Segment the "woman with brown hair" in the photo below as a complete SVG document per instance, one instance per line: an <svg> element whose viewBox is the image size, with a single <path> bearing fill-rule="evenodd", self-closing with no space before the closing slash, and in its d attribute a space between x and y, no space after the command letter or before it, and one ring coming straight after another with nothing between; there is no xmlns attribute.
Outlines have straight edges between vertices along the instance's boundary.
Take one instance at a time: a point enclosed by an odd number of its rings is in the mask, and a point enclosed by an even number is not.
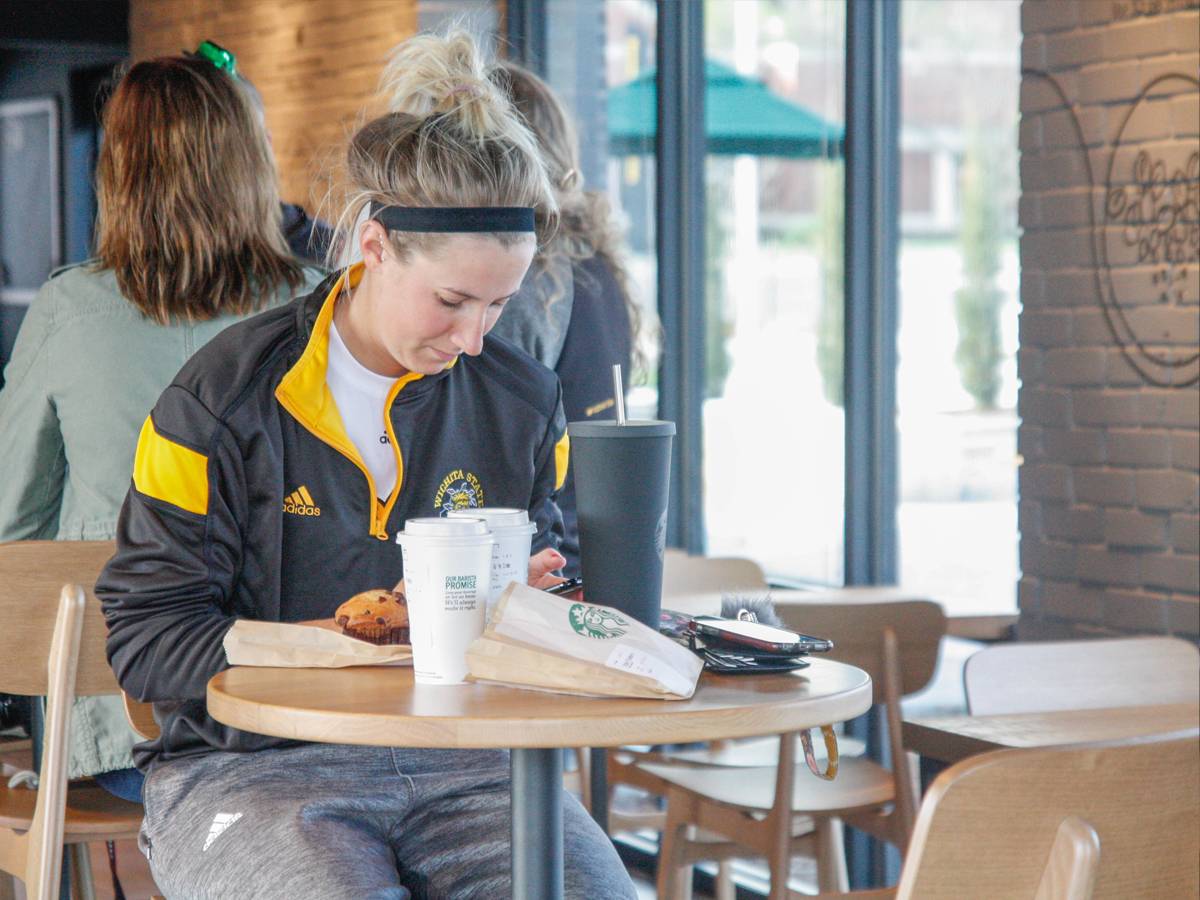
<svg viewBox="0 0 1200 900"><path fill-rule="evenodd" d="M116 86L102 114L104 131L97 167L97 258L53 272L27 310L0 393L0 539L102 540L114 538L119 509L129 485L139 430L156 398L192 354L231 323L284 301L320 280L319 271L304 268L291 257L281 233L275 169L262 123L230 76L203 59L163 58L135 64ZM71 777L128 769L135 737L125 723L119 698L89 698L78 703L72 729Z"/></svg>

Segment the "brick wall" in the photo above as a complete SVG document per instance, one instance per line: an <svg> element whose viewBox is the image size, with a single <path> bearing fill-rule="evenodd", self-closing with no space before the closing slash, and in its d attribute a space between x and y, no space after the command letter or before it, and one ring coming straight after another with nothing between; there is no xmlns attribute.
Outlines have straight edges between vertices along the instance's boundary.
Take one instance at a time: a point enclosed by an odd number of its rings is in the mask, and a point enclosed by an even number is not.
<svg viewBox="0 0 1200 900"><path fill-rule="evenodd" d="M131 53L135 60L193 49L207 38L236 53L239 68L262 93L285 199L315 210L326 190L321 177L355 125L359 111L372 99L388 49L417 30L417 0L223 0L131 0L129 22Z"/></svg>
<svg viewBox="0 0 1200 900"><path fill-rule="evenodd" d="M1021 111L1021 223L1020 430L1021 634L1027 638L1133 632L1177 633L1195 639L1200 635L1200 473L1200 396L1197 346L1200 339L1200 89L1200 0L1024 0Z"/></svg>

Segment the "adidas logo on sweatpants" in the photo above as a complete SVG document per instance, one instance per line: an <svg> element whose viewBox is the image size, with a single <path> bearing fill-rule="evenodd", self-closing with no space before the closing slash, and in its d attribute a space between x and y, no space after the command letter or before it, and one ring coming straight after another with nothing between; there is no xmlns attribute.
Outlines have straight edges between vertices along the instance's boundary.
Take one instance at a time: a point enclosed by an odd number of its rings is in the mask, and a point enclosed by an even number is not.
<svg viewBox="0 0 1200 900"><path fill-rule="evenodd" d="M218 813L215 817L210 827L202 852L207 851L216 839L220 835L234 823L241 818L243 814L239 812L234 814L224 813Z"/></svg>

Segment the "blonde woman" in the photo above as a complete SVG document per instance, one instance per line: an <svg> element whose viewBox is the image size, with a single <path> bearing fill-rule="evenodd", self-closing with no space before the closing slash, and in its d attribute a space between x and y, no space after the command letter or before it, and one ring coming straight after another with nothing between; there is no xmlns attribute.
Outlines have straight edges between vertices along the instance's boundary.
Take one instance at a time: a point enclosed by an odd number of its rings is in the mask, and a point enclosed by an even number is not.
<svg viewBox="0 0 1200 900"><path fill-rule="evenodd" d="M480 504L526 508L537 527L532 577L562 565L555 498L566 464L562 406L555 376L513 347L486 337L528 269L536 247L533 208L555 208L537 145L498 88L469 36L417 37L399 47L395 63L420 101L412 113L392 113L367 123L349 142L344 214L362 259L291 305L230 329L198 353L160 398L143 428L114 556L97 586L110 625L108 653L124 690L156 704L163 737L138 749L138 764L147 769L143 837L156 881L169 896L281 896L330 898L497 897L510 893L509 771L505 752L393 749L290 742L223 727L208 715L204 700L207 681L227 664L221 641L240 618L289 621L329 617L342 598L395 581L403 569L395 535L406 519L436 514L450 489ZM634 890L611 844L578 803L568 796L563 811L567 894L577 898L634 897ZM300 489L320 515L290 513L284 499ZM216 814L228 827L208 838Z"/></svg>
<svg viewBox="0 0 1200 900"><path fill-rule="evenodd" d="M262 123L231 78L201 59L165 58L135 64L118 83L103 113L104 133L97 166L97 259L56 271L30 304L17 338L0 395L0 540L34 539L85 540L111 539L130 479L139 429L156 399L191 354L232 323L280 303L320 280L320 273L294 262L281 235L275 170ZM72 729L71 776L96 775L109 782L132 765L130 750L137 739L126 723L119 698L90 698L78 702ZM139 786L137 778L127 790L113 781L114 791L134 800Z"/></svg>

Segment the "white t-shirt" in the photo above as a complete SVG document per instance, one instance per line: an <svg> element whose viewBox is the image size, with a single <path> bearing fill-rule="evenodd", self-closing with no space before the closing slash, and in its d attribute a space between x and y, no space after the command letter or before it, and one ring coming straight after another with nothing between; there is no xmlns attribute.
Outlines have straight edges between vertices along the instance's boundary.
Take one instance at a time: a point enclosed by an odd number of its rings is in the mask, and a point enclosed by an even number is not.
<svg viewBox="0 0 1200 900"><path fill-rule="evenodd" d="M326 381L340 413L347 435L355 446L372 476L379 499L386 500L395 485L397 473L396 458L388 437L385 421L387 396L397 379L378 374L364 367L348 350L335 325L331 321Z"/></svg>

